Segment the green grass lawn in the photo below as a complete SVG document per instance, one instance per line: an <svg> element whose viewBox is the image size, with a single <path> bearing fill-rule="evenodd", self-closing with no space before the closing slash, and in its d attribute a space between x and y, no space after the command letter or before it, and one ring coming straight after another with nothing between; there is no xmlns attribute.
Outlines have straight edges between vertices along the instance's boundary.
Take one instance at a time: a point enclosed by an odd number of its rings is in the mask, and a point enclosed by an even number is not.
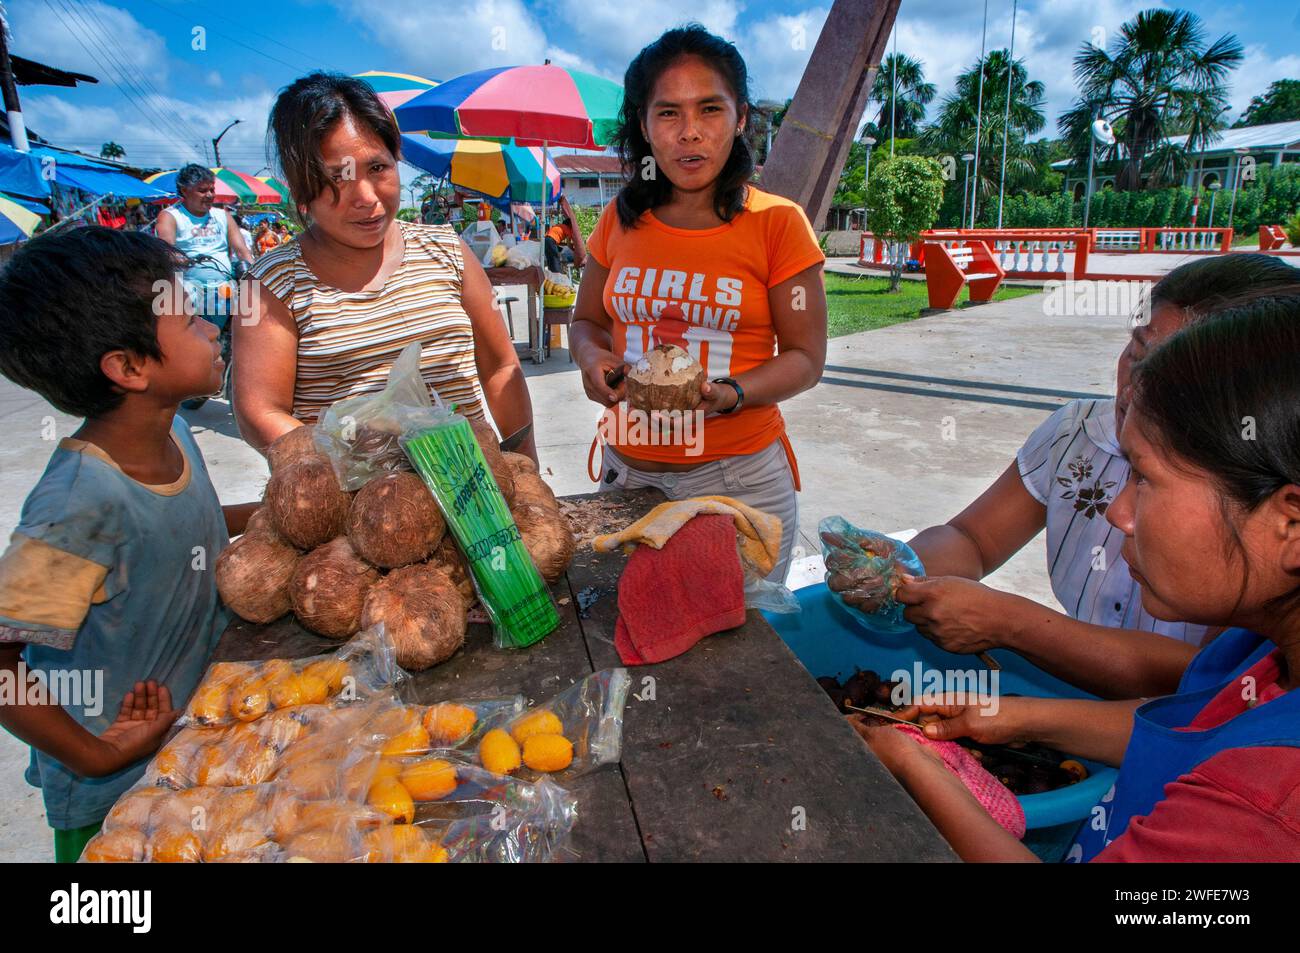
<svg viewBox="0 0 1300 953"><path fill-rule="evenodd" d="M828 306L828 336L833 337L880 328L914 319L919 316L921 309L929 307L926 282L903 280L900 292L890 293L888 276L870 276L858 277L829 273L825 277ZM1010 287L1003 285L994 296L996 302L1036 293L1041 289L1024 287ZM958 301L961 308L968 299L969 290L964 288Z"/></svg>

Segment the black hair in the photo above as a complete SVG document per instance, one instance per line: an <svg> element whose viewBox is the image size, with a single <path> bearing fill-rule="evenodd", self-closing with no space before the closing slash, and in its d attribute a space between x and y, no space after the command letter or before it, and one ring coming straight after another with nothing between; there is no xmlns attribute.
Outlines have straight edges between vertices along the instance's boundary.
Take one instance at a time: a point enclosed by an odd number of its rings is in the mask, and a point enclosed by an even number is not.
<svg viewBox="0 0 1300 953"><path fill-rule="evenodd" d="M364 80L338 73L317 71L296 80L279 92L268 121L268 149L275 153L284 180L290 190L299 219L306 225L306 219L297 208L307 205L328 188L337 197L339 192L321 158L321 143L337 123L348 117L374 133L396 159L400 158L400 132L392 112Z"/></svg>
<svg viewBox="0 0 1300 953"><path fill-rule="evenodd" d="M1256 253L1234 253L1190 261L1173 269L1154 285L1151 292L1151 305L1168 304L1197 314L1216 309L1224 303L1254 289L1267 294L1269 289L1292 284L1300 277L1300 271L1276 256Z"/></svg>
<svg viewBox="0 0 1300 953"><path fill-rule="evenodd" d="M663 72L685 56L699 57L720 74L735 98L738 112L744 115L742 133L734 138L731 151L715 183L714 208L723 221L729 221L743 209L745 188L754 171L754 159L747 137L752 125L754 110L750 102L747 69L742 56L732 43L711 33L701 25L693 23L666 32L639 52L627 69L624 78L624 93L619 124L613 137L627 181L616 197L616 208L620 222L625 228L633 228L642 213L666 203L672 195L672 183L664 174L645 175L643 161L653 153L641 127L656 83Z"/></svg>
<svg viewBox="0 0 1300 953"><path fill-rule="evenodd" d="M1300 483L1300 271L1283 264L1292 274L1292 284L1271 289L1251 289L1227 300L1166 339L1135 367L1133 406L1140 415L1146 436L1172 456L1174 465L1186 464L1210 475L1217 486L1231 539L1244 564L1244 545L1236 528L1236 513L1252 513L1282 487ZM1300 598L1299 587L1281 601Z"/></svg>
<svg viewBox="0 0 1300 953"><path fill-rule="evenodd" d="M188 260L168 243L146 233L88 226L65 228L33 239L18 251L0 273L0 373L21 386L36 392L63 412L82 417L97 417L119 406L125 397L99 369L103 354L120 349L142 357L161 359L155 307L158 281L172 282Z"/></svg>
<svg viewBox="0 0 1300 953"><path fill-rule="evenodd" d="M177 172L176 183L177 192L215 179L215 175L210 168L193 163L188 163Z"/></svg>

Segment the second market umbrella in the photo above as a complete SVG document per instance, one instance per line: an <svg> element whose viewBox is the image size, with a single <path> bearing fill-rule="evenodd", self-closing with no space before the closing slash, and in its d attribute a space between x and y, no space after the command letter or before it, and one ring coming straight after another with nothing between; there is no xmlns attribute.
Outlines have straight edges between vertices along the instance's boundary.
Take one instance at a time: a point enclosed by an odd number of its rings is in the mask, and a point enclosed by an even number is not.
<svg viewBox="0 0 1300 953"><path fill-rule="evenodd" d="M495 198L509 197L516 202L541 202L543 197L542 169L543 157L541 149L474 140L431 139L425 136L404 135L402 139L403 161L441 178L446 178L454 185ZM560 172L549 160L546 164L547 174L547 194L553 197L561 187Z"/></svg>

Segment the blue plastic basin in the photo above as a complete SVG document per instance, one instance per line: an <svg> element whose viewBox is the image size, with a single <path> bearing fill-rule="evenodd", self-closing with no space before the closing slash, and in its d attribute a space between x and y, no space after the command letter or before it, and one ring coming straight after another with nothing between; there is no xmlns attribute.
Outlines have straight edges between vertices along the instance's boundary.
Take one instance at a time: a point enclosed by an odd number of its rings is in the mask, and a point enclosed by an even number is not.
<svg viewBox="0 0 1300 953"><path fill-rule="evenodd" d="M951 654L939 648L912 629L902 633L883 634L871 630L836 599L822 583L795 591L803 612L763 615L814 678L831 675L843 680L859 669L871 669L887 680L895 670L911 671L918 660L926 670L981 670L985 667L975 656ZM1019 796L1029 829L1051 827L1082 820L1112 785L1118 772L1113 768L1084 760L1091 774L1084 781L1051 792ZM1014 653L1000 649L991 653L1001 666L999 693L1046 697L1081 698L1094 697L1042 671Z"/></svg>

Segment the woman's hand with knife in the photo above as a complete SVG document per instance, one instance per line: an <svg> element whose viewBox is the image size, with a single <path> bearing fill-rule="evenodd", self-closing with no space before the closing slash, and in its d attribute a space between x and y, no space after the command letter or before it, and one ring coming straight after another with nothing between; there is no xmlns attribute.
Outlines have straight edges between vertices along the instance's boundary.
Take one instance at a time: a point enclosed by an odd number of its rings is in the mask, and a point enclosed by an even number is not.
<svg viewBox="0 0 1300 953"><path fill-rule="evenodd" d="M969 579L951 576L933 576L922 578L904 576L896 592L897 600L905 606L904 618L915 626L920 633L945 650L959 654L979 653L1006 645L1003 634L1014 628L1026 600L1019 596L999 591Z"/></svg>

